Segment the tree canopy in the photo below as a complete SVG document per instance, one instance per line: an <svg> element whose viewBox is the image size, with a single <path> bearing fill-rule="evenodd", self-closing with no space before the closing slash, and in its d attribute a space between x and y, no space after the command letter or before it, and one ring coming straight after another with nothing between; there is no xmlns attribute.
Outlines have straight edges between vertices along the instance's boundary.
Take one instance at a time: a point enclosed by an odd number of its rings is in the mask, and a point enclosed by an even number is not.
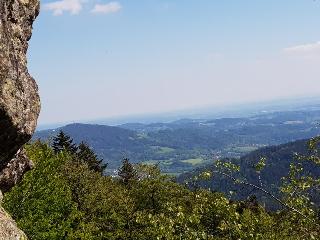
<svg viewBox="0 0 320 240"><path fill-rule="evenodd" d="M288 239L320 239L319 217L315 213L320 210L308 204L302 196L307 196L308 191L299 192L299 197L292 193L296 188L303 189L307 179L299 182L295 174L299 169L293 169L285 180L283 191L289 195L284 196L283 200L304 214L306 219L298 213L287 208L277 212L268 212L252 198L243 202L231 201L221 193L198 188L190 189L173 181L171 177L162 175L158 167L139 164L132 164L128 159L124 160L118 177L105 176L91 167L85 161L75 161L72 153L66 149L56 152L46 144L39 142L27 146L28 155L35 163L35 168L26 174L22 182L5 195L4 206L11 214L30 239L82 239L86 240L107 239L113 240L128 239L166 239L170 240L181 239L259 239L263 240ZM263 165L257 170L262 171Z"/></svg>

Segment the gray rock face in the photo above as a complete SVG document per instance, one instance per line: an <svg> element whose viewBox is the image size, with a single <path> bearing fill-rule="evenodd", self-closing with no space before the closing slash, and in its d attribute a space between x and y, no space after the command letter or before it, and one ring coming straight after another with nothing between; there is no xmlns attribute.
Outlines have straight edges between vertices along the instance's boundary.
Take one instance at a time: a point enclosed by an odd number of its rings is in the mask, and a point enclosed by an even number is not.
<svg viewBox="0 0 320 240"><path fill-rule="evenodd" d="M0 0L0 171L4 169L8 163L14 156L24 143L30 139L36 127L37 120L40 109L40 103L37 86L34 80L28 72L26 54L28 46L28 41L31 37L32 25L39 12L39 0Z"/></svg>
<svg viewBox="0 0 320 240"><path fill-rule="evenodd" d="M12 219L4 210L0 205L0 240L26 240L27 238L25 234L19 229L17 228L16 223Z"/></svg>
<svg viewBox="0 0 320 240"><path fill-rule="evenodd" d="M37 85L28 72L26 55L28 46L28 42L31 37L32 25L39 12L39 0L0 0L0 189L6 191L8 190L21 179L23 173L32 167L31 161L25 156L24 152L19 150L31 137L35 130L40 109L40 102ZM15 223L2 207L0 202L0 240L18 240L27 239L24 233L18 229ZM2 196L1 190L0 195Z"/></svg>
<svg viewBox="0 0 320 240"><path fill-rule="evenodd" d="M33 163L26 155L25 151L23 150L19 150L15 157L14 157L0 173L0 190L4 193L8 191L18 183L20 182L25 172L29 170L33 167Z"/></svg>

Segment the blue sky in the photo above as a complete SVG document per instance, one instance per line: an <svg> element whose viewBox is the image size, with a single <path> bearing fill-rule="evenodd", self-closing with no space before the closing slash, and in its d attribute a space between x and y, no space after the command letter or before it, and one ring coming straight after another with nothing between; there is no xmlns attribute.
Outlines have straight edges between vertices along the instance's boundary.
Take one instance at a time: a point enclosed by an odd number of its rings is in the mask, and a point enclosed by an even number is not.
<svg viewBox="0 0 320 240"><path fill-rule="evenodd" d="M142 113L154 113L205 106L259 101L300 96L320 95L320 30L320 2L311 0L154 0L121 0L117 1L99 0L41 0L41 12L34 26L34 31L29 50L29 68L39 85L42 102L42 110L39 122L41 124L95 119Z"/></svg>

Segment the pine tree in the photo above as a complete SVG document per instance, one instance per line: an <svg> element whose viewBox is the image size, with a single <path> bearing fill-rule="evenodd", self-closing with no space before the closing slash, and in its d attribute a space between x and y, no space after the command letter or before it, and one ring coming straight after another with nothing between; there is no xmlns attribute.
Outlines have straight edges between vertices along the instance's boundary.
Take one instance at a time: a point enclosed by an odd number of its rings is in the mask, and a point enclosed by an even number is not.
<svg viewBox="0 0 320 240"><path fill-rule="evenodd" d="M73 139L62 131L61 129L59 133L56 137L54 137L52 146L55 153L58 153L64 150L66 150L71 153L74 154L77 152L77 146L73 143Z"/></svg>
<svg viewBox="0 0 320 240"><path fill-rule="evenodd" d="M129 161L130 160L126 158L122 160L122 165L118 170L118 175L122 181L125 185L128 185L130 181L136 179L137 177L137 173L134 167Z"/></svg>
<svg viewBox="0 0 320 240"><path fill-rule="evenodd" d="M78 151L76 155L78 161L79 161L88 165L89 169L100 173L102 174L106 168L107 166L108 165L103 163L103 159L99 159L97 155L94 152L86 143L83 142L82 141L78 147Z"/></svg>

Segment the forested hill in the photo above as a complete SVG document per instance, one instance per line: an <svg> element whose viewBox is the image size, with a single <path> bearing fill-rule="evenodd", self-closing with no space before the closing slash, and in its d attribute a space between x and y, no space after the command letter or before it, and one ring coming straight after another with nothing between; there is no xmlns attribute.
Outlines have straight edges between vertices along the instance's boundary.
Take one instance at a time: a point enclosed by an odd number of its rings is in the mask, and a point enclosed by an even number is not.
<svg viewBox="0 0 320 240"><path fill-rule="evenodd" d="M242 167L246 173L254 172L253 166L263 157L267 158L266 159L266 165L265 171L262 172L262 177L269 182L275 181L278 175L277 172L281 172L281 175L285 170L288 171L289 163L294 160L295 154L299 154L304 155L308 153L308 140L304 139L284 144L273 146L265 147L261 148L241 157L242 158L233 160ZM214 165L210 164L210 165L204 167L198 168L193 171L187 172L183 174L178 178L180 182L191 177L198 173L202 172L206 169L212 169ZM247 174L245 175L249 176L252 174Z"/></svg>
<svg viewBox="0 0 320 240"><path fill-rule="evenodd" d="M300 140L276 146L265 147L252 152L238 159L225 159L225 161L230 161L240 166L240 173L236 175L247 180L246 181L263 187L274 194L279 195L279 187L282 181L281 178L288 175L290 168L290 163L298 163L297 156L307 156L310 154L309 145L309 139L307 140ZM231 190L233 195L231 197L238 199L246 198L249 195L256 195L262 201L268 204L269 206L274 207L275 202L272 202L258 191L256 191L252 188L234 184L234 182L227 178L218 174L214 174L210 179L198 181L199 186L217 191L221 191L229 195ZM212 164L180 175L176 180L181 183L189 181L203 172L215 170L214 164ZM307 161L302 161L305 170L313 176L318 177L320 176L320 169L316 167L316 165ZM266 158L265 165L262 171L258 174L255 167L257 165L261 158ZM260 174L261 181L258 179ZM318 201L320 204L320 200L318 196Z"/></svg>
<svg viewBox="0 0 320 240"><path fill-rule="evenodd" d="M75 142L85 141L86 142L95 148L101 148L105 147L116 148L120 147L123 145L130 147L133 145L138 145L140 141L134 141L138 134L134 131L122 128L103 125L75 124L70 124L58 129L48 130L36 132L34 138L49 139L54 136L61 130L69 135L73 138Z"/></svg>
<svg viewBox="0 0 320 240"><path fill-rule="evenodd" d="M302 111L288 112L266 113L252 117L242 118L202 119L184 119L168 123L155 123L151 124L131 123L113 127L102 125L80 124L73 124L54 130L46 130L37 132L33 139L49 139L62 130L72 137L76 143L83 141L87 142L103 160L109 164L109 170L117 169L124 157L128 158L133 162L143 162L149 164L159 163L163 171L178 174L208 164L214 159L226 157L238 158L252 151L265 146L276 145L302 139L310 138L320 134L318 123L320 119L320 111Z"/></svg>

